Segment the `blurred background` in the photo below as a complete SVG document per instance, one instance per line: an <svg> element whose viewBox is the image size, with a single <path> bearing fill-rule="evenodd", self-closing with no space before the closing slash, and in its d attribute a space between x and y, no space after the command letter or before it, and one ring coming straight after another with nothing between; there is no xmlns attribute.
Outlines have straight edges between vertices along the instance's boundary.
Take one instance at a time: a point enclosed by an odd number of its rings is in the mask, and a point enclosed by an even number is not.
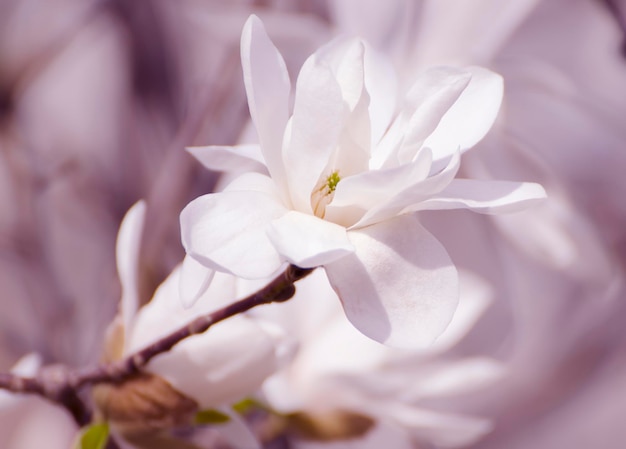
<svg viewBox="0 0 626 449"><path fill-rule="evenodd" d="M488 282L494 292L490 308L450 355L485 354L507 363L508 373L495 387L446 402L440 398L429 406L492 417L496 429L472 448L621 448L626 440L623 417L626 413L626 300L623 283L626 249L626 3L619 0L325 0L193 0L136 2L121 0L0 0L0 370L7 371L23 354L38 352L44 364L83 366L99 359L105 329L115 315L120 294L115 265L115 238L122 216L139 198L147 200L148 212L141 256L142 301L148 301L156 287L183 257L178 225L178 212L193 198L213 190L219 174L205 171L184 149L187 145L232 144L252 138L239 58L239 38L244 21L252 12L260 15L295 79L302 61L320 45L341 34L359 34L395 63L403 90L420 70L438 64L483 65L504 75L506 89L503 110L492 133L465 157L462 169L465 176L542 182L551 198L539 209L510 217L475 217L463 212L424 215L424 221L449 250L454 262ZM10 417L0 411L1 447L33 447L37 443L25 428L67 419L38 404ZM67 447L67 432L59 429L59 447Z"/></svg>

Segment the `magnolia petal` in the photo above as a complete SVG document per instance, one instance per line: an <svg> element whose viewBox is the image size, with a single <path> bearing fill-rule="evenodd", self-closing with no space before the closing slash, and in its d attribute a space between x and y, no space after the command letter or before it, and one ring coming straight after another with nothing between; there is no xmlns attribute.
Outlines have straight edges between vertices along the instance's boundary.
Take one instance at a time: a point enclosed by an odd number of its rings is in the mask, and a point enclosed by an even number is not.
<svg viewBox="0 0 626 449"><path fill-rule="evenodd" d="M412 185L425 179L428 175L431 167L432 155L429 149L425 148L418 155L415 161L393 168L367 171L341 180L337 185L333 199L330 204L326 206L325 219L346 226L350 226L356 223L369 210L386 203L397 194Z"/></svg>
<svg viewBox="0 0 626 449"><path fill-rule="evenodd" d="M217 171L232 172L251 171L268 174L267 168L259 145L238 145L236 146L218 146L190 147L186 150L195 157L205 167L210 170Z"/></svg>
<svg viewBox="0 0 626 449"><path fill-rule="evenodd" d="M546 192L541 185L534 183L513 182L505 181L487 181L464 179L454 179L441 193L409 209L412 210L455 209L470 209L475 212L493 214L518 212L527 208L546 198Z"/></svg>
<svg viewBox="0 0 626 449"><path fill-rule="evenodd" d="M404 132L408 119L404 114L400 114L393 120L384 133L376 146L372 148L369 164L369 169L379 169L385 167L393 167L398 165L397 152L401 144L404 137Z"/></svg>
<svg viewBox="0 0 626 449"><path fill-rule="evenodd" d="M260 173L254 172L246 172L232 179L229 183L224 186L223 191L226 192L239 191L243 192L248 191L253 191L263 193L276 198L280 198L280 193L276 185L270 177Z"/></svg>
<svg viewBox="0 0 626 449"><path fill-rule="evenodd" d="M349 237L356 249L355 253L325 266L329 280L342 301L348 319L366 336L390 346L416 348L429 345L443 332L451 320L458 302L459 292L457 272L444 248L429 232L424 229L414 216L404 216L348 233Z"/></svg>
<svg viewBox="0 0 626 449"><path fill-rule="evenodd" d="M241 40L241 56L245 86L251 116L256 128L266 164L272 177L282 189L285 185L285 170L282 159L281 152L284 131L289 117L289 100L291 85L284 60L269 38L261 21L257 16L252 15L247 21L243 28Z"/></svg>
<svg viewBox="0 0 626 449"><path fill-rule="evenodd" d="M333 73L334 77L340 88L343 99L350 110L354 110L360 99L363 94L365 84L364 77L364 56L365 44L362 40L355 38L338 37L316 50L314 57L317 64L327 66Z"/></svg>
<svg viewBox="0 0 626 449"><path fill-rule="evenodd" d="M181 300L181 304L186 308L193 306L196 302L208 288L215 274L215 271L201 264L190 256L186 255L182 264L179 285L179 292Z"/></svg>
<svg viewBox="0 0 626 449"><path fill-rule="evenodd" d="M126 333L130 331L131 324L137 311L139 303L138 271L139 267L139 255L142 235L146 211L146 203L143 201L139 201L128 210L121 223L116 244L116 259L118 275L120 280L122 291L120 306L123 325Z"/></svg>
<svg viewBox="0 0 626 449"><path fill-rule="evenodd" d="M372 47L365 43L365 55L364 59L365 69L365 81L366 89L370 97L369 106L369 114L371 122L371 138L370 147L377 145L384 133L388 128L395 111L398 92L398 88L395 70L390 60L382 53L378 52Z"/></svg>
<svg viewBox="0 0 626 449"><path fill-rule="evenodd" d="M444 116L462 94L469 84L472 77L471 73L467 71L449 67L440 67L427 70L421 75L408 93L408 103L414 111L411 115L406 129L402 146L398 152L398 161L405 162L411 160L426 138L435 131Z"/></svg>
<svg viewBox="0 0 626 449"><path fill-rule="evenodd" d="M359 221L352 226L351 229L364 227L376 223L393 218L393 217L419 209L421 203L442 190L453 181L459 168L460 162L460 153L456 152L442 171L423 180L418 179L411 185L394 196L388 201L368 210Z"/></svg>
<svg viewBox="0 0 626 449"><path fill-rule="evenodd" d="M433 149L435 160L444 159L451 156L459 147L462 152L470 148L480 141L491 128L498 114L503 96L503 80L501 76L484 68L470 67L472 77L470 82L453 106L448 110L433 133L425 140L424 145Z"/></svg>
<svg viewBox="0 0 626 449"><path fill-rule="evenodd" d="M364 86L364 75L363 64L364 42L357 38L338 37L326 44L316 50L313 56L317 64L326 66L330 68L336 81L340 88L343 99L350 110L354 109L362 94Z"/></svg>
<svg viewBox="0 0 626 449"><path fill-rule="evenodd" d="M364 89L364 43L356 38L347 42L347 50L341 54L341 60L338 62L335 76L341 90L343 98L350 110L354 110L363 95Z"/></svg>
<svg viewBox="0 0 626 449"><path fill-rule="evenodd" d="M370 121L368 109L369 97L364 89L361 99L346 121L344 128L337 143L337 148L326 169L326 175L336 171L341 178L368 171L371 145L370 142Z"/></svg>
<svg viewBox="0 0 626 449"><path fill-rule="evenodd" d="M298 212L291 211L272 222L267 232L270 240L281 255L291 263L304 268L310 268L333 262L353 252L354 248L347 236L346 229L343 227L316 217Z"/></svg>
<svg viewBox="0 0 626 449"><path fill-rule="evenodd" d="M13 374L25 377L35 377L38 371L43 364L43 360L41 355L37 353L28 353L20 358L13 366L10 371Z"/></svg>
<svg viewBox="0 0 626 449"><path fill-rule="evenodd" d="M182 210L180 218L182 243L187 253L205 266L219 271L223 271L245 278L261 278L271 275L280 267L282 261L266 234L266 228L270 222L286 213L286 209L281 205L278 199L265 193L252 191L230 191L201 196L190 203Z"/></svg>
<svg viewBox="0 0 626 449"><path fill-rule="evenodd" d="M150 371L163 377L177 390L197 401L202 408L210 408L235 402L254 392L268 376L279 367L275 355L275 337L266 333L252 320L243 316L237 316L223 323L218 323L208 332L191 337L182 342L170 351L151 361L147 367Z"/></svg>
<svg viewBox="0 0 626 449"><path fill-rule="evenodd" d="M157 289L151 300L138 311L132 331L128 336L128 344L125 349L127 355L144 347L186 325L197 317L207 314L232 303L236 295L235 286L235 277L224 273L216 273L209 287L192 307L188 308L183 307L179 295L179 289L182 266L178 266Z"/></svg>
<svg viewBox="0 0 626 449"><path fill-rule="evenodd" d="M336 150L327 171L337 170L341 177L348 176L368 170L371 144L371 127L369 109L370 98L365 86L364 57L365 48L364 43L359 40L354 40L342 58L337 70L337 80L342 90L344 100L349 107L350 111L340 136Z"/></svg>
<svg viewBox="0 0 626 449"><path fill-rule="evenodd" d="M329 158L325 174L337 170L342 177L367 170L369 161L371 144L370 115L369 111L370 99L369 94L365 86L365 43L356 38L337 38L316 51L315 55L318 63L330 68L341 91L343 99L348 111L348 115L334 150Z"/></svg>
<svg viewBox="0 0 626 449"><path fill-rule="evenodd" d="M467 71L445 67L428 69L419 76L408 93L402 110L381 142L375 153L375 166L392 167L412 160L424 141L438 126L442 118L457 100L470 83L471 73Z"/></svg>
<svg viewBox="0 0 626 449"><path fill-rule="evenodd" d="M255 320L239 315L211 327L210 331L187 338L169 351L150 361L147 367L150 372L160 375L180 392L197 401L201 408L211 408L233 403L252 393L278 366L277 350L283 343L286 335L277 333L275 329L268 331ZM145 346L187 324L195 318L232 303L235 292L235 277L217 272L209 288L193 307L185 309L177 298L181 272L176 268L169 277L159 286L152 300L138 312L133 332L130 336L129 353Z"/></svg>
<svg viewBox="0 0 626 449"><path fill-rule="evenodd" d="M344 102L341 90L330 67L318 61L315 53L304 64L298 77L293 116L290 124L289 141L284 150L284 163L289 169L287 173L291 198L295 209L305 213L312 213L311 194L326 168L335 149L347 115L348 109Z"/></svg>

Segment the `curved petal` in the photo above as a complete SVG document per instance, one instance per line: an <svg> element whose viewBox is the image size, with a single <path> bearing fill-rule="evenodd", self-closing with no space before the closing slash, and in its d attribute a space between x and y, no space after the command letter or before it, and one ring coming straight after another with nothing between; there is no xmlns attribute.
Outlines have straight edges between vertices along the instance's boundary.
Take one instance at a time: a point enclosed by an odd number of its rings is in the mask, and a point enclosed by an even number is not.
<svg viewBox="0 0 626 449"><path fill-rule="evenodd" d="M166 379L174 388L197 401L201 407L206 408L229 404L241 399L254 392L268 376L279 367L275 352L276 343L275 336L267 333L251 319L243 316L238 316L213 326L209 332L193 336L180 343L169 352L158 357L149 363L148 369Z"/></svg>
<svg viewBox="0 0 626 449"><path fill-rule="evenodd" d="M392 167L412 160L426 138L436 129L447 112L458 100L471 81L471 73L467 71L445 67L428 69L419 76L408 93L403 109L381 141L376 151L372 162L374 166Z"/></svg>
<svg viewBox="0 0 626 449"><path fill-rule="evenodd" d="M425 140L424 145L430 147L433 151L435 160L444 159L451 156L459 147L462 152L470 148L480 141L490 129L498 115L503 95L503 80L501 76L484 68L474 67L467 68L472 72L472 79L458 99L443 117L434 132Z"/></svg>
<svg viewBox="0 0 626 449"><path fill-rule="evenodd" d="M387 201L367 211L360 220L351 227L351 229L360 228L389 219L404 213L408 213L414 210L418 210L423 201L442 190L454 180L454 177L458 171L460 163L460 153L457 151L450 160L445 168L440 172L423 180L419 180L397 194Z"/></svg>
<svg viewBox="0 0 626 449"><path fill-rule="evenodd" d="M347 116L336 145L329 158L326 171L331 172L337 170L342 177L351 175L368 169L371 144L370 106L370 97L365 85L365 43L356 38L337 38L316 51L315 56L318 65L329 67L340 89L343 100L347 108Z"/></svg>
<svg viewBox="0 0 626 449"><path fill-rule="evenodd" d="M231 191L201 196L187 205L180 215L182 244L188 254L207 267L220 271L224 271L245 278L261 278L271 275L280 267L282 261L266 234L267 227L271 221L283 215L287 212L278 199L265 193L250 191Z"/></svg>
<svg viewBox="0 0 626 449"><path fill-rule="evenodd" d="M234 316L226 322L217 324L207 332L189 337L167 352L152 360L148 365L148 370L163 377L177 390L198 402L202 408L210 408L234 402L253 392L269 374L278 368L277 348L282 344L285 336L276 332L275 327L269 332L256 321L244 316ZM130 340L129 351L134 351L188 324L191 320L232 302L235 289L235 277L223 274L216 274L215 279L208 290L192 308L184 308L177 299L180 271L176 268L157 290L152 301L142 308L138 313Z"/></svg>
<svg viewBox="0 0 626 449"><path fill-rule="evenodd" d="M124 328L126 333L130 332L131 325L139 305L138 268L140 247L146 211L146 203L143 201L139 201L128 210L121 223L116 244L116 259L118 275L120 280L122 291L120 305L120 309Z"/></svg>
<svg viewBox="0 0 626 449"><path fill-rule="evenodd" d="M260 173L254 172L246 172L232 179L229 183L224 186L223 191L226 192L242 191L240 192L253 191L263 193L276 198L280 197L279 191L276 185L270 177Z"/></svg>
<svg viewBox="0 0 626 449"><path fill-rule="evenodd" d="M318 61L315 54L308 58L302 68L297 81L294 110L289 135L289 141L284 150L284 163L289 169L287 173L291 198L295 209L305 213L312 213L311 194L327 166L335 149L348 112L340 87L330 67Z"/></svg>
<svg viewBox="0 0 626 449"><path fill-rule="evenodd" d="M415 161L396 167L385 169L368 171L343 179L337 184L332 201L325 208L325 219L346 226L351 226L359 220L369 210L386 203L400 192L414 184L424 180L428 175L431 167L432 155L429 149L425 148L418 155Z"/></svg>
<svg viewBox="0 0 626 449"><path fill-rule="evenodd" d="M402 163L412 159L415 153L422 145L425 139L433 133L449 110L458 100L471 82L472 75L469 71L448 67L441 67L426 70L407 94L409 103L414 109L407 126L402 146L398 153L398 158Z"/></svg>
<svg viewBox="0 0 626 449"><path fill-rule="evenodd" d="M353 252L354 248L347 237L346 228L316 217L298 212L291 211L272 222L267 232L270 240L278 251L287 261L303 268L311 268L335 261Z"/></svg>
<svg viewBox="0 0 626 449"><path fill-rule="evenodd" d="M509 213L523 210L546 198L546 192L541 185L534 183L511 182L505 181L487 181L464 179L455 179L440 193L414 207L410 207L409 211L420 210L447 209L469 209L475 212L488 214Z"/></svg>
<svg viewBox="0 0 626 449"><path fill-rule="evenodd" d="M342 91L344 99L350 110L338 142L337 148L331 161L329 169L337 170L342 177L352 175L367 170L369 162L371 145L371 128L369 108L370 97L365 87L364 56L365 51L364 42L355 39L349 46L339 65L336 76Z"/></svg>
<svg viewBox="0 0 626 449"><path fill-rule="evenodd" d="M233 302L236 295L236 277L223 273L216 273L212 282L209 287L192 307L186 308L182 306L179 296L179 287L182 267L178 265L157 289L150 302L145 305L138 311L132 331L129 335L129 343L126 348L126 354L139 350L168 334L173 332L186 325L191 321L199 316L210 313Z"/></svg>
<svg viewBox="0 0 626 449"><path fill-rule="evenodd" d="M190 256L186 255L182 264L179 285L179 292L182 306L186 308L193 306L195 303L208 288L215 274L215 271L201 264Z"/></svg>
<svg viewBox="0 0 626 449"><path fill-rule="evenodd" d="M236 172L251 171L268 174L268 171L259 145L239 145L235 146L218 146L190 147L186 150L195 157L206 168L213 171Z"/></svg>
<svg viewBox="0 0 626 449"><path fill-rule="evenodd" d="M369 112L371 124L371 147L377 145L384 133L388 128L395 111L398 93L398 85L395 70L391 62L384 54L377 51L372 47L365 43L365 49L364 62L365 86L370 97L369 108Z"/></svg>
<svg viewBox="0 0 626 449"><path fill-rule="evenodd" d="M364 54L365 50L364 43L356 38L346 43L347 47L336 67L336 80L340 87L343 98L351 111L353 111L359 102L364 92Z"/></svg>
<svg viewBox="0 0 626 449"><path fill-rule="evenodd" d="M341 300L348 319L367 336L390 346L412 348L423 347L432 343L445 329L451 320L457 305L459 296L458 274L443 246L412 216L403 216L356 231L349 231L349 236L356 249L355 253L325 266L328 278Z"/></svg>
<svg viewBox="0 0 626 449"><path fill-rule="evenodd" d="M260 19L253 14L247 21L243 28L241 40L241 56L245 86L251 116L257 130L264 158L271 176L281 188L285 188L285 168L283 164L281 153L283 136L289 115L289 99L291 87L289 77L284 60L268 36Z"/></svg>

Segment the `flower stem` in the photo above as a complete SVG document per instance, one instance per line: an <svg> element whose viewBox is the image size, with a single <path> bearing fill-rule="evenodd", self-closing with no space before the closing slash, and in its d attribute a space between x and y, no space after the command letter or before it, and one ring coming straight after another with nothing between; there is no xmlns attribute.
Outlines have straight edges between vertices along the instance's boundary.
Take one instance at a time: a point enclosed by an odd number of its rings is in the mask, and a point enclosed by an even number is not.
<svg viewBox="0 0 626 449"><path fill-rule="evenodd" d="M177 330L119 361L99 365L82 369L72 370L59 366L42 369L36 377L22 377L8 373L0 373L0 388L17 393L38 394L66 408L72 415L77 423L82 426L88 418L89 414L77 393L80 388L101 383L119 383L141 371L152 358L168 351L177 344L190 336L202 333L218 322L247 311L259 305L286 301L295 294L295 282L309 275L315 269L311 268L304 269L291 265L262 289L240 300L206 315L197 318Z"/></svg>

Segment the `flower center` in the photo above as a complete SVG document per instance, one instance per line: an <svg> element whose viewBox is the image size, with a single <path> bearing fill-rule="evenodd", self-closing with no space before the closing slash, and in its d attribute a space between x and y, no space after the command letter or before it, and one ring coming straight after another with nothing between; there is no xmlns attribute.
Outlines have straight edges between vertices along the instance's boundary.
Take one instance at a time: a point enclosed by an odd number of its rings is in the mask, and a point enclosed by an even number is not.
<svg viewBox="0 0 626 449"><path fill-rule="evenodd" d="M314 214L320 218L324 218L326 206L333 200L334 192L341 179L337 170L335 170L318 184L312 193L311 198Z"/></svg>
<svg viewBox="0 0 626 449"><path fill-rule="evenodd" d="M326 183L325 186L329 192L328 193L327 195L329 195L335 191L337 185L341 179L338 173L338 171L335 171L329 175L326 179Z"/></svg>

